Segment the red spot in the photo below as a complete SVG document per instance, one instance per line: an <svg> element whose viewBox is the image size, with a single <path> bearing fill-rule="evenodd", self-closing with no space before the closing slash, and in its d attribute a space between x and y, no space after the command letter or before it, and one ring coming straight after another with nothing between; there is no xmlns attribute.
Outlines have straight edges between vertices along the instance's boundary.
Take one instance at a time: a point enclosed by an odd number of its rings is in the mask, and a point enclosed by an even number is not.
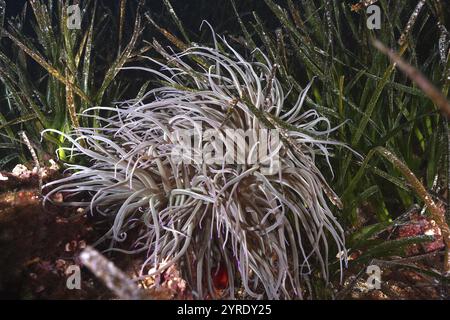
<svg viewBox="0 0 450 320"><path fill-rule="evenodd" d="M219 268L213 268L212 273L213 283L215 288L221 290L226 289L228 286L228 272L225 266L221 265L220 264Z"/></svg>

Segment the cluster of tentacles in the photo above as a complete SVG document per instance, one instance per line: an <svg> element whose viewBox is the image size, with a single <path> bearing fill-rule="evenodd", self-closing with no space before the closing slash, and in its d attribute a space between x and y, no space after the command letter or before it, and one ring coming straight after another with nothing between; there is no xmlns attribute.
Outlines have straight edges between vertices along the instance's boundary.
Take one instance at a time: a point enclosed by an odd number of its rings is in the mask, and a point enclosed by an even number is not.
<svg viewBox="0 0 450 320"><path fill-rule="evenodd" d="M308 87L300 94L295 105L286 103L286 96L276 74L276 69L262 53L258 53L265 61L247 61L222 38L215 48L195 46L181 53L168 53L156 41L154 45L164 59L147 58L158 67L143 69L160 78L162 86L154 89L137 99L121 103L113 107L95 107L85 111L83 116L94 118L104 126L100 128L80 128L70 134L59 133L71 144L64 149L67 155L88 157L88 165L68 165L72 175L47 185L51 190L46 199L56 192L91 194L91 198L85 202L67 201L66 205L82 206L111 222L111 228L100 241L111 241L111 249L131 253L145 253L147 258L141 269L142 277L161 273L174 263L183 266L183 272L197 298L220 296L234 298L241 287L246 297L277 299L302 298L305 292L304 281L311 272L318 272L328 277L329 246L333 248L332 257L340 252L341 263L347 262L343 231L330 210L327 198L337 200L315 164L317 155L328 161L329 147L340 143L328 139L333 130L328 121L314 110L302 110ZM269 145L266 162L278 156L279 168L270 175L261 171L261 162L234 163L229 161L180 161L173 157L173 151L183 145L195 154L205 149L215 150L219 144L225 147L225 153L254 152L254 146L249 142L225 144L225 130L258 130L263 128L275 130L280 134L280 146ZM188 144L176 134L182 130L203 131L209 129L215 130L214 139L206 139L196 144ZM224 287L218 289L214 278L218 270L225 270L226 280ZM120 246L128 237L134 243L130 249Z"/></svg>

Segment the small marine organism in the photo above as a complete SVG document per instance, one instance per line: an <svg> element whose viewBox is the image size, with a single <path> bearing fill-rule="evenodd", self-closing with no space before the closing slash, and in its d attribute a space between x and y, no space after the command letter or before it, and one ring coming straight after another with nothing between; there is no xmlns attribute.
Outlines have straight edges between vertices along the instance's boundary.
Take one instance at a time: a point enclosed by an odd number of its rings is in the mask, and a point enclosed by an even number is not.
<svg viewBox="0 0 450 320"><path fill-rule="evenodd" d="M94 107L84 112L83 117L94 117L104 127L96 128L81 127L69 134L56 131L71 143L63 149L72 156L88 157L88 164L67 164L72 175L45 185L50 191L46 196L50 202L52 194L60 192L74 195L89 194L84 201L66 200L65 205L83 206L92 214L102 216L111 223L111 229L98 241L110 241L110 250L136 254L141 253L147 257L140 270L140 277L160 275L172 265L176 264L189 284L196 298L217 297L235 298L239 290L247 297L275 299L303 298L306 291L304 283L309 273L321 274L328 280L328 258L340 253L341 267L347 262L343 231L330 209L328 200L337 205L341 204L315 163L321 159L329 165L329 147L344 145L328 138L334 129L328 120L313 109L302 110L310 84L305 88L293 106L287 103L286 94L277 78L275 65L260 51L265 62L247 60L223 39L214 35L214 47L195 45L179 53L170 53L155 41L153 45L164 59L146 58L157 67L132 67L156 75L163 85L149 91L141 97L109 107ZM218 145L225 146L224 155L247 153L247 160L262 142L257 138L253 145L245 140L228 144L224 133L228 130L254 130L269 129L279 133L279 144L268 143L269 150L264 161L269 163L276 158L280 164L274 173L261 172L261 163L227 161L225 156L212 162L175 160L172 152L181 147L194 155L203 150L218 151ZM215 130L214 138L201 140L197 144L187 143L178 133L187 131L201 134L206 130ZM131 248L123 248L127 239L133 243Z"/></svg>

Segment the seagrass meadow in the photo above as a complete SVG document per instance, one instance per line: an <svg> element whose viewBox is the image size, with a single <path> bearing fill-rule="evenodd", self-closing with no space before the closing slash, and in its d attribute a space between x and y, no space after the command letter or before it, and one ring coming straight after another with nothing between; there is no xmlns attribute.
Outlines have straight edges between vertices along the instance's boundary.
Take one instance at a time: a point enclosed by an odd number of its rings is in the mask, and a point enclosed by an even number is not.
<svg viewBox="0 0 450 320"><path fill-rule="evenodd" d="M348 1L326 0L96 0L65 1L46 0L0 1L0 297L30 299L448 299L450 274L450 143L448 94L450 83L450 4L444 0L380 0ZM230 132L246 135L229 140Z"/></svg>

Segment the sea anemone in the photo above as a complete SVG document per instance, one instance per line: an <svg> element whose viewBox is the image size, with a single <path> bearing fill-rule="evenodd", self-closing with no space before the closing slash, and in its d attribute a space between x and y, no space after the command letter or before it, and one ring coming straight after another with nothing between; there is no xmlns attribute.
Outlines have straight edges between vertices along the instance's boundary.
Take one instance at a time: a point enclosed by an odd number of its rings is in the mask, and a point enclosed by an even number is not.
<svg viewBox="0 0 450 320"><path fill-rule="evenodd" d="M305 291L304 279L313 272L328 279L329 252L332 248L341 260L341 266L347 262L343 231L330 209L329 202L339 205L338 199L315 164L319 155L328 165L329 147L341 144L328 138L333 129L328 120L313 109L302 110L309 86L303 90L294 104L288 104L286 94L277 78L276 68L262 52L258 52L259 60L248 61L222 38L215 36L213 47L195 45L180 53L169 53L155 41L153 45L164 59L147 58L156 68L132 67L155 74L163 85L135 99L117 104L112 107L92 107L81 116L94 118L104 126L100 128L79 127L71 135L47 129L61 135L71 144L64 151L72 156L83 156L89 159L88 165L68 165L71 175L48 184L47 201L55 193L91 195L87 201L67 201L64 205L85 207L87 211L111 222L110 230L99 241L110 241L110 249L130 253L145 253L146 259L140 271L142 277L160 274L176 263L180 267L196 298L217 297L236 298L238 292L243 292L244 297L278 299L303 298ZM225 134L230 131L258 132L263 129L271 130L266 145L268 153L257 161L252 161L258 146L265 145L258 134L230 143ZM204 157L206 149L214 161L206 161ZM132 240L131 248L124 248L125 239ZM229 161L234 156L245 161ZM200 134L205 139L193 139ZM186 139L186 132L193 134Z"/></svg>

